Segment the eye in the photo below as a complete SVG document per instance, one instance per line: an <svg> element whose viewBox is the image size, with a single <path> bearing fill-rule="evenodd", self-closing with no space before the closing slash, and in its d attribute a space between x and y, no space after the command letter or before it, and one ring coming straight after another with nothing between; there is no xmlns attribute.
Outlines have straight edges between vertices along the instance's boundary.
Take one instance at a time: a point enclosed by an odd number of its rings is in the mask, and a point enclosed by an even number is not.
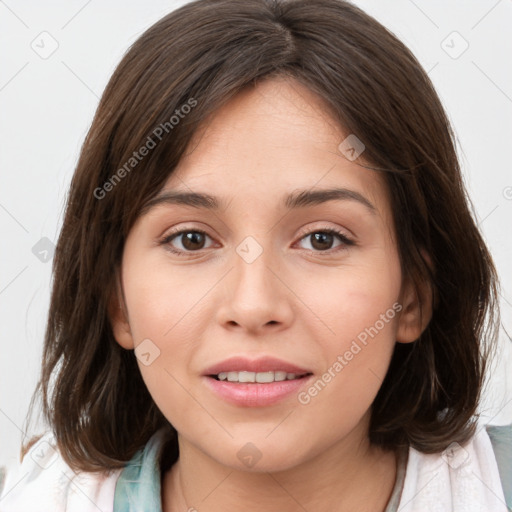
<svg viewBox="0 0 512 512"><path fill-rule="evenodd" d="M205 238L210 238L204 231L196 229L183 229L185 230L176 231L169 234L161 241L161 245L167 245L170 252L180 255L183 255L188 252L195 252L205 248L204 246ZM182 247L180 248L175 248L172 244L175 240L179 241Z"/></svg>
<svg viewBox="0 0 512 512"><path fill-rule="evenodd" d="M327 252L331 253L346 249L349 246L355 245L355 242L347 237L346 235L341 232L331 228L324 229L317 229L308 233L299 240L301 241L310 239L310 244L314 252ZM336 238L341 242L333 251L332 245Z"/></svg>

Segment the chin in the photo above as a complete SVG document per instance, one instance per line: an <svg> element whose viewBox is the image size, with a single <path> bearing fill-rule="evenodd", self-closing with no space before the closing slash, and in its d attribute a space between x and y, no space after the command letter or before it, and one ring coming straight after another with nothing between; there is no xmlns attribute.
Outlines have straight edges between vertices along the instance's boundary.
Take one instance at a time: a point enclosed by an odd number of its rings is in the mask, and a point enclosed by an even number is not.
<svg viewBox="0 0 512 512"><path fill-rule="evenodd" d="M307 459L307 453L305 453L303 443L301 445L302 451L298 452L297 447L279 445L275 442L271 442L267 439L266 441L254 442L247 441L240 443L240 446L232 447L222 450L218 457L212 454L218 463L238 471L243 471L255 473L261 473L265 472L272 473L288 470L299 465ZM226 457L227 454L231 453L234 448L234 457Z"/></svg>

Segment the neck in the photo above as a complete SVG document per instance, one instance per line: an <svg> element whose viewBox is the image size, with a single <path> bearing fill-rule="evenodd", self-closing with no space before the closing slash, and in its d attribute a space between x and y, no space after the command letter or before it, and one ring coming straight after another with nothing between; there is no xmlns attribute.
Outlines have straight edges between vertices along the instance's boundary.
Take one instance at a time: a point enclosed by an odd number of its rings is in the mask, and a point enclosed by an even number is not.
<svg viewBox="0 0 512 512"><path fill-rule="evenodd" d="M336 511L342 512L356 509L360 511L384 511L391 495L396 479L396 454L369 444L369 439L356 429L347 436L321 453L287 470L272 472L252 472L235 469L220 464L179 435L180 458L162 477L162 512L197 510L206 510L213 512L239 509L242 505L245 512L265 510L269 512L295 512L299 510L314 510L318 512Z"/></svg>

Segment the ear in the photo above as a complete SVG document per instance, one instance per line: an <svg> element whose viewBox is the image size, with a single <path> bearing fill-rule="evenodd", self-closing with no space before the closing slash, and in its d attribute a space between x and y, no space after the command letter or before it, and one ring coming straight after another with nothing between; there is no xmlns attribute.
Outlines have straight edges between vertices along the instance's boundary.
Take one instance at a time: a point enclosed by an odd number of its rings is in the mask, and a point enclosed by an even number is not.
<svg viewBox="0 0 512 512"><path fill-rule="evenodd" d="M408 280L404 285L401 296L401 303L403 307L399 318L396 339L400 343L408 343L416 341L426 328L432 318L433 310L433 297L432 284L428 281L422 281L416 290L412 281ZM431 260L428 254L422 250L421 252L431 268L432 268Z"/></svg>
<svg viewBox="0 0 512 512"><path fill-rule="evenodd" d="M108 308L108 314L114 336L118 344L122 347L128 350L135 348L133 338L130 327L124 295L119 279L119 273L116 271L116 288L110 298Z"/></svg>

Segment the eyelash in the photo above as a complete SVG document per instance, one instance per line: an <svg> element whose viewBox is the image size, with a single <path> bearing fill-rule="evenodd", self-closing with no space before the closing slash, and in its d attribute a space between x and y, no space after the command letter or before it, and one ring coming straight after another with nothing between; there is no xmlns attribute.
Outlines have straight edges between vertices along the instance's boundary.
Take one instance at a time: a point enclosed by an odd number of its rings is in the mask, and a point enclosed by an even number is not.
<svg viewBox="0 0 512 512"><path fill-rule="evenodd" d="M312 252L322 255L331 255L336 252L346 250L348 247L357 245L355 241L349 238L341 232L332 228L317 228L301 236L299 241L315 233L326 233L334 235L339 238L343 245L339 246L336 248L323 251L318 251L312 250ZM184 251L173 248L170 244L172 240L182 234L191 232L196 233L200 233L210 238L207 232L200 229L177 229L167 234L159 243L161 245L168 245L166 249L170 252L179 256L187 256L187 255L201 252L201 249L197 251Z"/></svg>

